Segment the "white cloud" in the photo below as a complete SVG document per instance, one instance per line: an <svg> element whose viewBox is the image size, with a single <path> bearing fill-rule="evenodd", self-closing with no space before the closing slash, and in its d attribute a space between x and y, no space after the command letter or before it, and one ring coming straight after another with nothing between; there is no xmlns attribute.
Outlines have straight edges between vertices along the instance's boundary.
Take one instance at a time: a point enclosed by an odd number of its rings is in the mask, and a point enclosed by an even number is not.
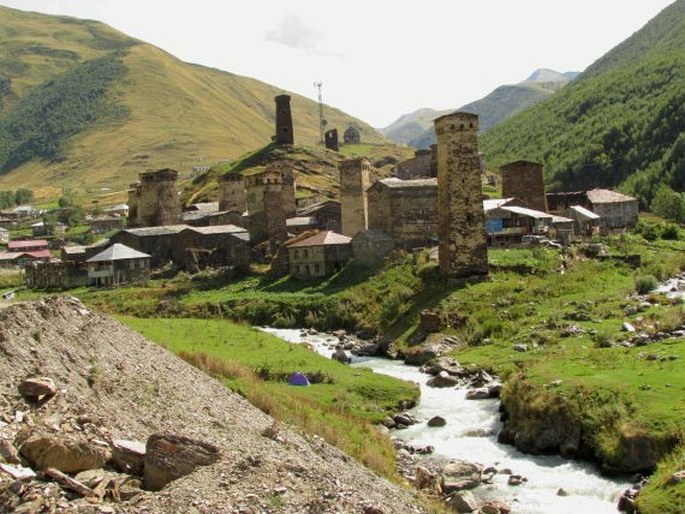
<svg viewBox="0 0 685 514"><path fill-rule="evenodd" d="M310 26L297 14L290 13L283 16L276 28L266 33L266 39L272 42L284 45L293 49L302 50L313 53L317 53L317 44L324 39L323 33L315 28Z"/></svg>

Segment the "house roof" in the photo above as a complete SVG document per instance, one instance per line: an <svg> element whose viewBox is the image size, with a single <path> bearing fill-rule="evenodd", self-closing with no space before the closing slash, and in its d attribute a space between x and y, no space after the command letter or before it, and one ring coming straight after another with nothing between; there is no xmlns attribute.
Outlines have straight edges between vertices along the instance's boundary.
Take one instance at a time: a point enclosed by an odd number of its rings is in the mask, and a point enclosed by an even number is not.
<svg viewBox="0 0 685 514"><path fill-rule="evenodd" d="M310 237L287 246L290 248L335 245L340 245L349 244L352 238L329 230L330 231L322 231Z"/></svg>
<svg viewBox="0 0 685 514"><path fill-rule="evenodd" d="M103 251L90 258L85 262L93 262L114 261L134 259L145 258L150 258L150 255L140 252L120 243L116 243Z"/></svg>
<svg viewBox="0 0 685 514"><path fill-rule="evenodd" d="M114 206L109 208L104 209L104 212L112 212L128 210L130 207L126 204L118 204Z"/></svg>
<svg viewBox="0 0 685 514"><path fill-rule="evenodd" d="M338 201L329 199L316 203L310 205L302 208L298 211L302 215L306 215L313 214L321 210L326 209L340 209L340 202Z"/></svg>
<svg viewBox="0 0 685 514"><path fill-rule="evenodd" d="M16 240L8 243L8 249L12 251L17 251L38 246L43 246L47 248L49 243L45 240Z"/></svg>
<svg viewBox="0 0 685 514"><path fill-rule="evenodd" d="M218 200L213 202L205 202L190 204L192 205L188 206L196 211L206 212L204 213L219 212L219 204Z"/></svg>
<svg viewBox="0 0 685 514"><path fill-rule="evenodd" d="M586 192L587 197L590 202L594 204L625 202L636 201L635 198L613 191L605 189L594 189Z"/></svg>
<svg viewBox="0 0 685 514"><path fill-rule="evenodd" d="M593 220L599 219L600 217L599 215L581 206L577 205L569 206L569 210L573 211L582 218Z"/></svg>
<svg viewBox="0 0 685 514"><path fill-rule="evenodd" d="M203 227L189 227L189 229L199 233L207 235L212 234L232 234L247 233L247 230L245 228L230 224L226 224L224 225L218 225Z"/></svg>
<svg viewBox="0 0 685 514"><path fill-rule="evenodd" d="M552 222L553 224L566 223L571 223L574 221L570 218L564 217L563 216L553 215L552 218Z"/></svg>
<svg viewBox="0 0 685 514"><path fill-rule="evenodd" d="M167 235L179 233L183 230L191 228L189 225L183 224L179 224L175 225L169 225L149 227L131 228L125 229L122 231L141 237L150 236Z"/></svg>
<svg viewBox="0 0 685 514"><path fill-rule="evenodd" d="M300 216L298 217L294 217L286 219L286 226L290 227L297 226L310 226L315 225L317 221L315 216Z"/></svg>
<svg viewBox="0 0 685 514"><path fill-rule="evenodd" d="M0 252L0 261L7 261L16 260L22 257L31 257L35 259L50 259L52 256L49 250L45 249L46 250L26 251L4 252Z"/></svg>
<svg viewBox="0 0 685 514"><path fill-rule="evenodd" d="M436 187L437 187L437 178L430 178L406 180L403 180L396 177L389 177L391 178L382 179L377 182L383 186L394 189L407 188Z"/></svg>
<svg viewBox="0 0 685 514"><path fill-rule="evenodd" d="M489 199L483 200L483 208L485 212L498 208L508 203L513 200L513 196L509 198Z"/></svg>
<svg viewBox="0 0 685 514"><path fill-rule="evenodd" d="M84 254L86 251L86 246L74 245L76 246L66 246L62 247L62 252L67 255L71 255Z"/></svg>
<svg viewBox="0 0 685 514"><path fill-rule="evenodd" d="M512 206L504 205L500 207L501 209L521 215L536 219L551 219L552 215L545 212L518 206Z"/></svg>

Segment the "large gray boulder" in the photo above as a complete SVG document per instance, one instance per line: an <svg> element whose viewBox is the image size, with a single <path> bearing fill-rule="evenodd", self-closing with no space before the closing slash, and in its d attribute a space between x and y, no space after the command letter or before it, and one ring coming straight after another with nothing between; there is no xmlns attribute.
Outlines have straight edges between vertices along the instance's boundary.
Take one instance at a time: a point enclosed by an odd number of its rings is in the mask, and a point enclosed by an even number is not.
<svg viewBox="0 0 685 514"><path fill-rule="evenodd" d="M450 494L454 492L466 489L472 489L480 485L483 466L477 463L459 460L455 460L444 466L441 472L441 488L445 494Z"/></svg>
<svg viewBox="0 0 685 514"><path fill-rule="evenodd" d="M64 436L37 433L32 435L21 445L20 452L28 461L34 469L43 470L50 468L54 468L64 473L77 473L85 470L102 468L111 456L109 449L103 446L95 444L82 437Z"/></svg>

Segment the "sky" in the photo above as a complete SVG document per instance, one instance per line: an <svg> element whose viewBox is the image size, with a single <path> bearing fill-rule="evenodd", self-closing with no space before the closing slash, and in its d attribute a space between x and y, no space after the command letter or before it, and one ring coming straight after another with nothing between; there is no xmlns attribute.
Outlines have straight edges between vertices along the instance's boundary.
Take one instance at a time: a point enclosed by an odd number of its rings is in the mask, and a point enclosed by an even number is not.
<svg viewBox="0 0 685 514"><path fill-rule="evenodd" d="M25 10L99 20L127 34L157 46L183 60L259 79L282 89L317 99L316 83L322 83L323 102L380 128L388 125L402 115L420 108L454 109L485 96L500 85L521 82L539 67L561 71L581 71L644 25L674 0L339 0L335 1L283 0L220 1L213 0L0 0L0 5Z"/></svg>

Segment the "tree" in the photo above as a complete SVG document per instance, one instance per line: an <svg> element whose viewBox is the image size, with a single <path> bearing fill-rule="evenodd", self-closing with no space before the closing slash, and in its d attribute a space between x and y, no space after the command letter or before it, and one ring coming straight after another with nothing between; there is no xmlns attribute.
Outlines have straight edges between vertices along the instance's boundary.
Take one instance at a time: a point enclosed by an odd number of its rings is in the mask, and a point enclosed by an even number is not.
<svg viewBox="0 0 685 514"><path fill-rule="evenodd" d="M680 222L685 220L685 195L672 190L669 186L663 185L658 188L650 205L650 209L653 213L671 221Z"/></svg>
<svg viewBox="0 0 685 514"><path fill-rule="evenodd" d="M20 205L30 203L33 199L34 196L32 191L28 189L24 188L20 188L14 192L15 200L15 205Z"/></svg>

